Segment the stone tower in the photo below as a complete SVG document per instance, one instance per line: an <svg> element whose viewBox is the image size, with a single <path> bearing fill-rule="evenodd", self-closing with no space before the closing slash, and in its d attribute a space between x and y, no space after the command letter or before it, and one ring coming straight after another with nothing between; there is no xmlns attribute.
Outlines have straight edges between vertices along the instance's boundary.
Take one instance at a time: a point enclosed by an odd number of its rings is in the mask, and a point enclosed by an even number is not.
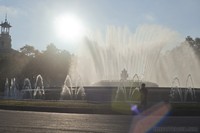
<svg viewBox="0 0 200 133"><path fill-rule="evenodd" d="M12 26L11 27L10 22L9 24L7 20L7 16L6 14L5 21L0 24L1 28L0 41L0 51L4 51L5 52L11 50L11 37L9 33L10 29Z"/></svg>

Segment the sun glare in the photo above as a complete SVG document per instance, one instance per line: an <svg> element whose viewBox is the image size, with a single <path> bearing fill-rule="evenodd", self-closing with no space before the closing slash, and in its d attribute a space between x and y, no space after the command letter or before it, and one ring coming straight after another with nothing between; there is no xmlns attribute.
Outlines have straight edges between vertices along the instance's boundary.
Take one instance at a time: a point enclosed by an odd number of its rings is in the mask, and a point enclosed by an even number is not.
<svg viewBox="0 0 200 133"><path fill-rule="evenodd" d="M84 36L84 28L83 24L79 18L77 16L73 15L65 14L66 15L61 15L56 18L55 21L55 29L57 33L58 37L59 37L64 40L67 41L74 41L78 40L82 37Z"/></svg>

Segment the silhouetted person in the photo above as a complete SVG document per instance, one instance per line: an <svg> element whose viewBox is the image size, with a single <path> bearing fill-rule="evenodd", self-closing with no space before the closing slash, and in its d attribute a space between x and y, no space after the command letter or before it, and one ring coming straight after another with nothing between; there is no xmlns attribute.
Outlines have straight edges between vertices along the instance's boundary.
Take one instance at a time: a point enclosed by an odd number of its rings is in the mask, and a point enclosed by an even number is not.
<svg viewBox="0 0 200 133"><path fill-rule="evenodd" d="M147 99L148 91L146 87L145 88L145 83L143 83L142 82L140 91L141 97L141 105L144 107L146 107L147 103Z"/></svg>

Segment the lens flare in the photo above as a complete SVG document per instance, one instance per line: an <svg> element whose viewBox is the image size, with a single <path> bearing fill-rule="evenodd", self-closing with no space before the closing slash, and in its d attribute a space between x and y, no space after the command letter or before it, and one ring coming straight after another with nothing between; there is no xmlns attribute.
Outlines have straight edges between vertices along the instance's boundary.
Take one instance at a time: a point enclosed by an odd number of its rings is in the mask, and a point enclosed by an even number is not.
<svg viewBox="0 0 200 133"><path fill-rule="evenodd" d="M138 106L136 105L131 105L131 110L133 114L139 114L141 112L138 110Z"/></svg>
<svg viewBox="0 0 200 133"><path fill-rule="evenodd" d="M145 133L149 131L155 127L158 123L162 121L169 112L170 110L170 105L165 103L160 103L150 108L143 112L138 116L135 116L135 118L133 120L132 126L130 132L131 133ZM135 107L132 108L135 109Z"/></svg>

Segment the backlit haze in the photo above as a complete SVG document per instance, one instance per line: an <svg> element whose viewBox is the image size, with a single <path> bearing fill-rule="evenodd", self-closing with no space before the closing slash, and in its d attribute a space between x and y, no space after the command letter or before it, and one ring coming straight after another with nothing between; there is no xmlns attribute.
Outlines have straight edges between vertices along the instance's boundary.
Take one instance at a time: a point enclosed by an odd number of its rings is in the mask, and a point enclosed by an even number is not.
<svg viewBox="0 0 200 133"><path fill-rule="evenodd" d="M184 42L186 36L196 37L200 37L200 28L199 24L200 20L199 8L200 2L197 0L187 1L189 0L157 0L153 1L127 0L124 1L118 0L37 0L33 1L23 0L0 0L0 17L3 21L7 12L8 20L13 26L11 30L12 42L12 47L17 50L26 44L31 45L40 50L44 50L48 44L53 43L59 49L65 49L77 56L73 61L71 69L71 74L73 78L77 75L83 78L83 83L92 83L103 79L110 80L118 80L121 70L125 68L128 72L131 79L134 74L138 74L142 80L158 83L162 86L169 86L174 76L181 77L184 82L188 74L193 74L195 85L200 86L197 79L200 79L200 74L196 73L200 67L199 63L196 59L195 55L191 52L192 50L186 47L181 52L177 51L174 55L166 55L167 51L172 49L178 46Z"/></svg>

